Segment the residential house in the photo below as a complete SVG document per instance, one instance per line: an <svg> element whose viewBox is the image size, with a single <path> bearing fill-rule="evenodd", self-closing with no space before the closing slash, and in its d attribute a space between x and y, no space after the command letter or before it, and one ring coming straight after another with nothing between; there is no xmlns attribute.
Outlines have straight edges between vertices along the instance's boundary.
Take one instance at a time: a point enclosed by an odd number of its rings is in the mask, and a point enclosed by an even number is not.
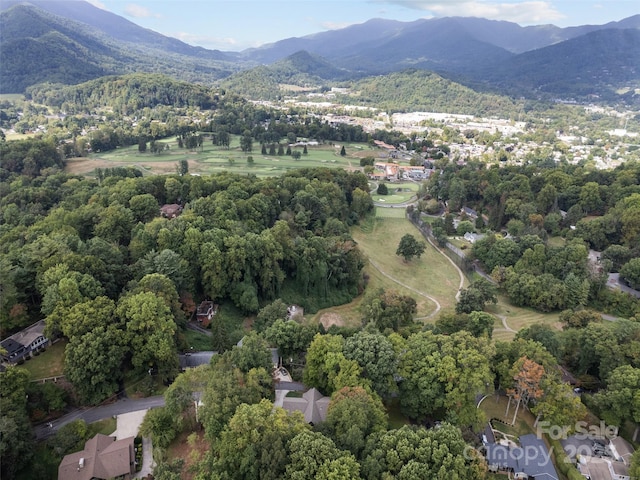
<svg viewBox="0 0 640 480"><path fill-rule="evenodd" d="M463 215L473 220L477 219L478 218L478 214L475 210L465 206L464 208L463 206L460 212L462 216Z"/></svg>
<svg viewBox="0 0 640 480"><path fill-rule="evenodd" d="M0 342L0 346L7 352L3 357L3 360L10 363L16 363L25 358L31 356L33 352L46 346L50 343L48 338L44 335L45 325L44 319L38 322Z"/></svg>
<svg viewBox="0 0 640 480"><path fill-rule="evenodd" d="M513 475L513 478L517 478L541 480L558 480L559 478L551 459L551 454L543 441L534 434L527 434L519 438L520 446L503 445L498 443L489 443L485 446L487 463L491 472L506 472Z"/></svg>
<svg viewBox="0 0 640 480"><path fill-rule="evenodd" d="M312 388L299 397L285 397L283 401L282 408L290 412L299 411L303 413L306 422L315 425L322 422L326 419L327 412L330 401L330 397L323 396L317 389Z"/></svg>
<svg viewBox="0 0 640 480"><path fill-rule="evenodd" d="M174 218L178 216L182 213L183 209L182 205L176 204L164 204L160 209L160 213L163 217L168 218Z"/></svg>
<svg viewBox="0 0 640 480"><path fill-rule="evenodd" d="M135 473L135 462L134 437L130 437L120 440L102 434L98 434L85 443L84 450L67 455L63 459L58 469L58 478L62 480L86 480L119 478L125 480L131 479Z"/></svg>
<svg viewBox="0 0 640 480"><path fill-rule="evenodd" d="M213 356L219 352L213 351L200 351L202 352L197 352L181 354L178 355L180 369L184 371L190 368L194 368L203 365L209 365Z"/></svg>
<svg viewBox="0 0 640 480"><path fill-rule="evenodd" d="M204 301L197 307L196 314L196 318L199 323L205 328L209 325L212 319L215 315L219 306L212 301Z"/></svg>
<svg viewBox="0 0 640 480"><path fill-rule="evenodd" d="M468 232L466 233L465 233L463 238L472 244L473 244L477 241L480 240L486 236L483 234L479 234Z"/></svg>

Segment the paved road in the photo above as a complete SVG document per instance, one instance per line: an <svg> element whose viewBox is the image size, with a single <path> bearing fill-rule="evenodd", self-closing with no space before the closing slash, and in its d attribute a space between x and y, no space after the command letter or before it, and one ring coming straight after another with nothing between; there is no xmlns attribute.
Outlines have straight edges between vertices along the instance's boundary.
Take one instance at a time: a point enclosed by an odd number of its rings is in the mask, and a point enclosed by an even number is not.
<svg viewBox="0 0 640 480"><path fill-rule="evenodd" d="M305 391L309 389L303 383L296 382L288 382L283 381L275 383L275 390L299 391Z"/></svg>
<svg viewBox="0 0 640 480"><path fill-rule="evenodd" d="M75 420L81 419L88 423L90 423L117 415L130 412L162 406L164 405L164 396L154 396L141 399L122 399L116 402L107 405L75 410L52 422L52 428L46 424L40 425L34 428L37 439L43 439L48 437L55 433L59 428Z"/></svg>

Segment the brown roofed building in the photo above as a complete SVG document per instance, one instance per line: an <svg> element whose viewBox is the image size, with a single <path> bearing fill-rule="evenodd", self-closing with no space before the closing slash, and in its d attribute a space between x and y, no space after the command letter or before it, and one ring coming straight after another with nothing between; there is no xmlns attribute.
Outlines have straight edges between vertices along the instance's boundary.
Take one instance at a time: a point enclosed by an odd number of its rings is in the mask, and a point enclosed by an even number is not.
<svg viewBox="0 0 640 480"><path fill-rule="evenodd" d="M59 466L58 475L58 480L83 480L121 478L125 480L132 479L135 472L134 436L117 441L112 437L101 434L97 435L86 442L84 450L66 455Z"/></svg>
<svg viewBox="0 0 640 480"><path fill-rule="evenodd" d="M170 218L174 218L178 216L182 213L183 209L182 205L176 204L165 204L160 208L160 212L163 217Z"/></svg>

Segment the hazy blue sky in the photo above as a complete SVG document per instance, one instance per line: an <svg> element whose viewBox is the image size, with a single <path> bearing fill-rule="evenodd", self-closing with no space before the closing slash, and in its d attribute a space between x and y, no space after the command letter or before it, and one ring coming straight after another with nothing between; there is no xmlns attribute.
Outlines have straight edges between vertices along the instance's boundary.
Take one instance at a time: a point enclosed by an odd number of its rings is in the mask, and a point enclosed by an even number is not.
<svg viewBox="0 0 640 480"><path fill-rule="evenodd" d="M372 18L381 18L408 21L424 18L448 16L472 16L511 21L522 25L553 24L561 27L588 24L601 24L622 19L640 13L640 3L635 0L393 0L225 0L88 0L94 5L124 17L139 25L205 48L237 51L290 37L297 37L365 22Z"/></svg>

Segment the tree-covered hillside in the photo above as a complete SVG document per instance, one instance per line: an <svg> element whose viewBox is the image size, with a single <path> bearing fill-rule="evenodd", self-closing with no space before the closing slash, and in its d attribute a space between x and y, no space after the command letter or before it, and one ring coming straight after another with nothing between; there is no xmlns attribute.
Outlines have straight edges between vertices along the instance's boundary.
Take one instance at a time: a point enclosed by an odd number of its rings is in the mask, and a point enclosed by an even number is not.
<svg viewBox="0 0 640 480"><path fill-rule="evenodd" d="M518 103L507 97L480 93L425 70L407 70L402 72L398 72L380 76L366 78L349 85L355 94L339 98L343 103L365 105L382 109L389 112L429 111L455 113L482 116L500 115L508 117L510 113L515 113L519 110Z"/></svg>
<svg viewBox="0 0 640 480"><path fill-rule="evenodd" d="M42 84L27 89L27 97L38 103L53 107L62 108L66 113L83 112L109 107L124 114L129 114L144 108L154 108L160 105L170 106L176 108L193 107L205 110L213 109L218 99L216 91L200 85L174 80L167 76L158 74L129 74L131 75L103 77L76 85L66 86L62 85Z"/></svg>

